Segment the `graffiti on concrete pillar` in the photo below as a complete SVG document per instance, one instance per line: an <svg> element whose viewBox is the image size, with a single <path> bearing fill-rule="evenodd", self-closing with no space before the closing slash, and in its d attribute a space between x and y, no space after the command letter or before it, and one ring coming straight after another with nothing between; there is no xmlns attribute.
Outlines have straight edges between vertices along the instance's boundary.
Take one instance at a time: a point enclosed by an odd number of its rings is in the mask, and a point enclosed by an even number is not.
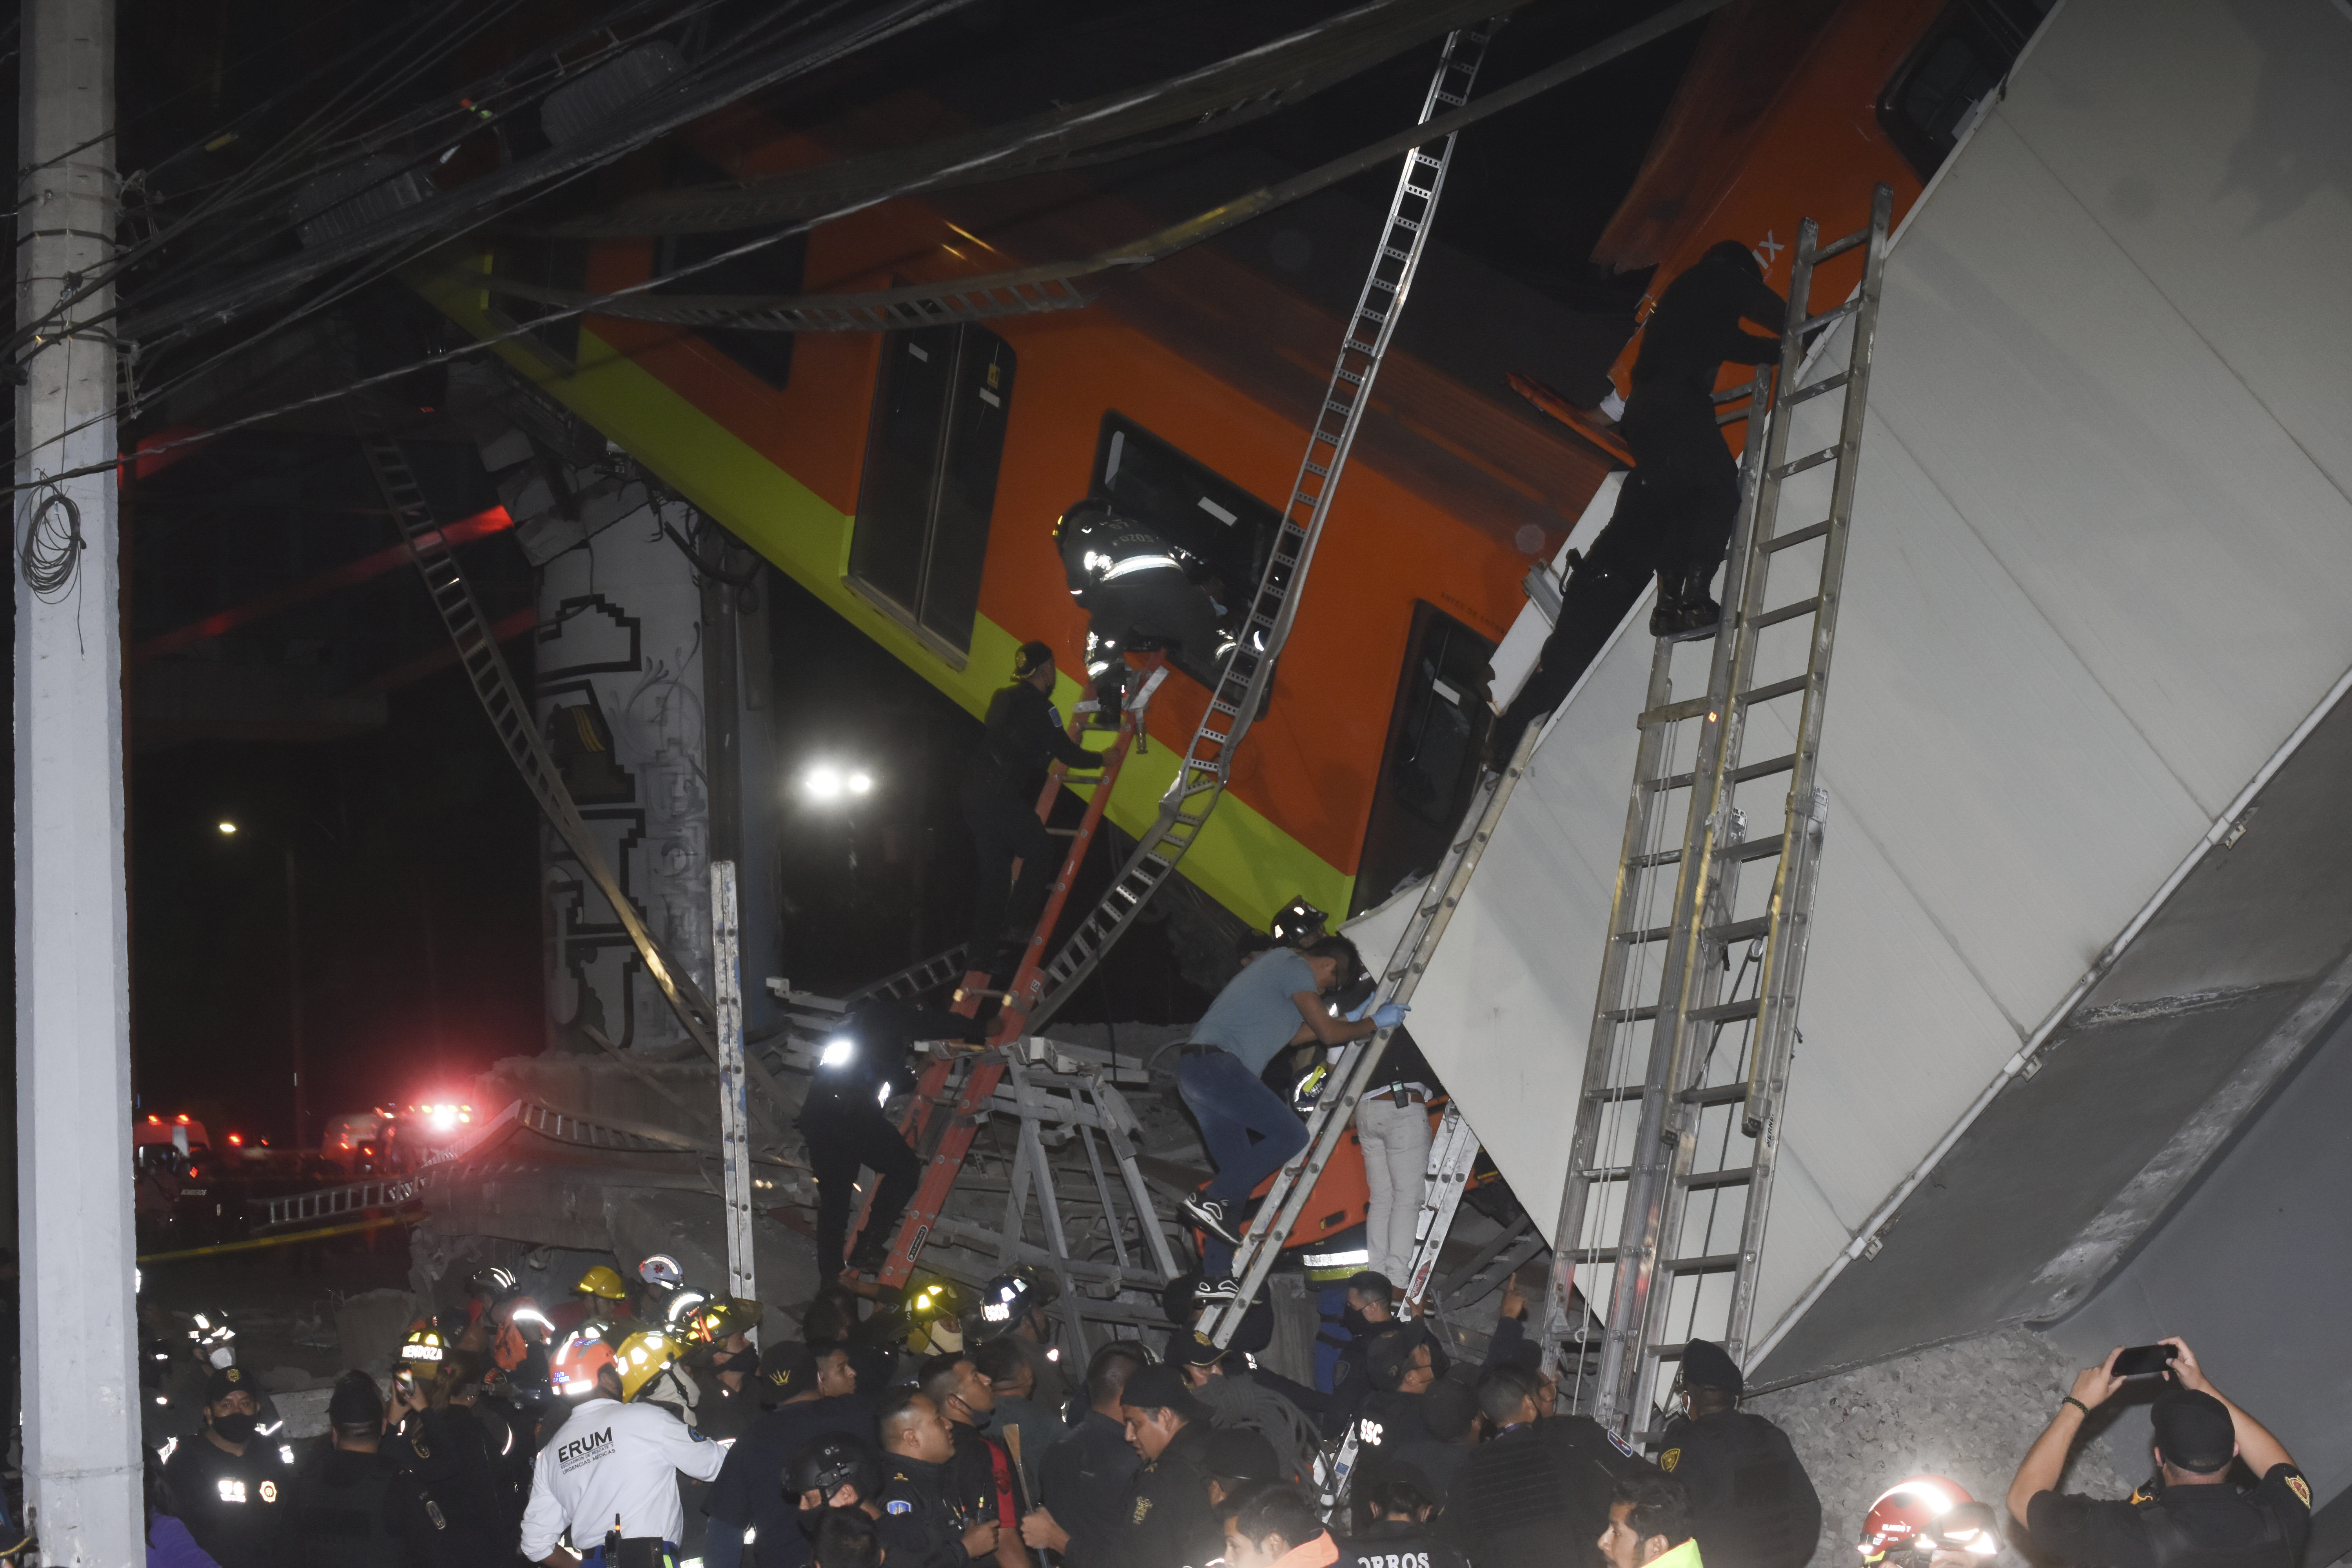
<svg viewBox="0 0 2352 1568"><path fill-rule="evenodd" d="M625 895L681 967L708 991L712 963L709 909L709 824L700 649L700 596L690 564L661 533L650 507L548 562L541 570L536 690L537 714L565 781ZM593 1051L584 1031L593 1027L624 1048L661 1051L687 1038L607 903L552 830L541 830L547 995L551 1028L560 1048Z"/></svg>

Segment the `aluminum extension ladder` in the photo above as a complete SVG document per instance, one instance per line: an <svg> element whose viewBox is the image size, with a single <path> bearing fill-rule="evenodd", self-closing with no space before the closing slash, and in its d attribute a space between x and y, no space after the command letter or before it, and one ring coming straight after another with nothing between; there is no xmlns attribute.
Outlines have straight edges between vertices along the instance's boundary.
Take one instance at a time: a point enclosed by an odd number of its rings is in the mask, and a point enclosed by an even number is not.
<svg viewBox="0 0 2352 1568"><path fill-rule="evenodd" d="M1267 697L1328 512L1395 327L1416 275L1456 139L1447 134L1435 148L1418 147L1406 155L1374 259L1354 310L1283 516L1281 529L1237 639L1154 823L1146 830L1102 900L1080 922L1030 988L1016 987L1010 1033L1034 1032L1059 1009L1170 877L1202 828L1228 783L1234 757ZM1419 117L1421 123L1465 103L1496 19L1449 34Z"/></svg>
<svg viewBox="0 0 2352 1568"><path fill-rule="evenodd" d="M448 633L467 679L507 752L545 816L608 903L687 1033L715 1064L719 1061L713 1006L693 980L646 927L636 907L624 892L563 782L529 703L522 696L467 579L398 442L387 434L362 433L359 440L372 474ZM761 1088L773 1112L788 1116L796 1107L756 1058L745 1063L751 1080Z"/></svg>
<svg viewBox="0 0 2352 1568"><path fill-rule="evenodd" d="M903 1215L877 1279L888 1286L904 1284L956 1181L984 1111L1006 1068L1003 1046L1019 1035L1019 1016L1012 1000L1037 984L1044 949L1060 916L1129 752L1142 732L1150 700L1166 678L1166 655L1155 653L1146 664L1137 696L1124 706L1115 741L1104 752L1101 772L1015 973L992 1032L992 1047L970 1059L960 1088L950 1095L950 1083L960 1058L954 1054L937 1055L921 1074L903 1127L908 1141L926 1160L924 1173ZM972 1017L988 995L983 974L970 975L956 994L952 1011ZM1051 811L1064 771L1058 763L1050 771L1035 808L1042 821ZM1069 727L1074 739L1080 731L1081 715L1074 713Z"/></svg>
<svg viewBox="0 0 2352 1568"><path fill-rule="evenodd" d="M1244 1231L1235 1255L1236 1294L1230 1303L1213 1305L1203 1313L1198 1327L1221 1346L1227 1343L1276 1263L1303 1207L1338 1147L1363 1094L1372 1086L1394 1029L1383 1026L1366 1039L1343 1047L1335 1070L1328 1075L1307 1122L1308 1141L1302 1152L1280 1170ZM1482 777L1461 837L1452 844L1437 874L1431 878L1381 977L1378 1001L1409 1003L1437 949L1540 737L1541 726L1528 725L1502 773ZM1466 1173L1477 1144L1472 1135L1467 1156L1459 1155L1461 1138L1449 1144ZM1432 1261L1444 1238L1440 1233L1428 1248ZM1454 1182L1451 1195L1458 1202L1462 1182ZM1417 1256L1414 1269L1425 1279L1426 1271ZM1434 1216L1424 1214L1417 1223L1434 1225Z"/></svg>
<svg viewBox="0 0 2352 1568"><path fill-rule="evenodd" d="M1724 589L1725 622L1708 649L1705 692L1677 701L1670 680L1675 644L1658 643L1640 727L1636 768L1559 1224L1544 1335L1545 1363L1576 1409L1638 1442L1653 1425L1663 1369L1691 1338L1716 1339L1738 1360L1746 1349L1793 1046L1827 799L1814 781L1850 527L1893 197L1879 185L1868 226L1824 247L1811 218L1800 228L1776 393L1762 368L1722 424L1747 419L1742 497ZM1838 437L1794 459L1788 455L1796 409L1810 399L1843 390ZM1843 305L1809 315L1816 265L1857 247L1865 252L1861 286ZM1748 838L1738 787L1787 775L1784 824L1772 835ZM1785 531L1779 524L1789 481L1827 464L1832 469L1819 519ZM1801 386L1806 337L1853 318L1844 366ZM1771 603L1772 573L1816 568L1802 597ZM1583 1302L1605 1303L1596 1355ZM1777 863L1768 886L1740 870L1764 859ZM1752 733L1768 755L1745 761ZM1743 948L1747 956L1727 987L1725 974ZM1798 504L1811 513L1817 478Z"/></svg>

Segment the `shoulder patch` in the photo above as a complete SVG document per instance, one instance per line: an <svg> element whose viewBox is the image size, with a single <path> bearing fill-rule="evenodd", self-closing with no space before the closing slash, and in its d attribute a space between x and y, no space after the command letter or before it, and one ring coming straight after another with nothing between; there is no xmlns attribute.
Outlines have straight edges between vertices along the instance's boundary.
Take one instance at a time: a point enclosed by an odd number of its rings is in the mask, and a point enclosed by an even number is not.
<svg viewBox="0 0 2352 1568"><path fill-rule="evenodd" d="M887 1501L885 1507L887 1513L895 1516L907 1514L912 1512L912 1503L907 1500L894 1499Z"/></svg>
<svg viewBox="0 0 2352 1568"><path fill-rule="evenodd" d="M2283 1478L2286 1486L2292 1490L2306 1510L2312 1507L2311 1492L2305 1477L2291 1471Z"/></svg>
<svg viewBox="0 0 2352 1568"><path fill-rule="evenodd" d="M1629 1458L1635 1457L1635 1450L1632 1444L1612 1430L1603 1427L1603 1434L1612 1447L1622 1455Z"/></svg>
<svg viewBox="0 0 2352 1568"><path fill-rule="evenodd" d="M1674 1447L1666 1450L1660 1458L1658 1463L1662 1472L1672 1473L1677 1467L1681 1455L1680 1447Z"/></svg>
<svg viewBox="0 0 2352 1568"><path fill-rule="evenodd" d="M1149 1497L1138 1497L1130 1522L1134 1524L1141 1524L1152 1507L1152 1500Z"/></svg>
<svg viewBox="0 0 2352 1568"><path fill-rule="evenodd" d="M691 1440L698 1442L708 1442L712 1440L698 1427L689 1424L687 1428Z"/></svg>

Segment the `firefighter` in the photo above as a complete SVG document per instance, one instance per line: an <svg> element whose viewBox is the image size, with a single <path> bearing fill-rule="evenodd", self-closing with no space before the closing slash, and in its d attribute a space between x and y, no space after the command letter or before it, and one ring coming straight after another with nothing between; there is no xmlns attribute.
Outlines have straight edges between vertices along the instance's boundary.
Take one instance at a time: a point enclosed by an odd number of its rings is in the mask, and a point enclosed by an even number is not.
<svg viewBox="0 0 2352 1568"><path fill-rule="evenodd" d="M1938 1476L1920 1475L1897 1483L1880 1495L1866 1512L1858 1546L1864 1568L1979 1568L1979 1560L1998 1554L2001 1545L2000 1531L1990 1506L1973 1500L1958 1484Z"/></svg>
<svg viewBox="0 0 2352 1568"><path fill-rule="evenodd" d="M1034 809L1047 765L1057 761L1072 773L1099 770L1102 758L1068 736L1050 697L1057 674L1053 649L1042 641L1024 644L1014 658L1012 683L995 692L988 708L984 740L970 763L960 801L976 848L978 888L968 960L971 967L1007 971L1027 943L1064 853Z"/></svg>
<svg viewBox="0 0 2352 1568"><path fill-rule="evenodd" d="M1158 533L1118 514L1108 500L1089 495L1068 509L1056 523L1055 534L1072 598L1090 616L1085 665L1104 720L1113 725L1123 703L1127 653L1168 650L1199 669L1215 669L1234 642L1224 627L1227 610L1218 598L1223 584Z"/></svg>
<svg viewBox="0 0 2352 1568"><path fill-rule="evenodd" d="M537 1457L532 1491L522 1520L521 1554L550 1568L572 1568L583 1559L600 1568L674 1568L686 1521L678 1484L680 1473L704 1482L717 1478L726 1449L706 1438L672 1411L643 1399L675 1364L680 1347L658 1331L634 1333L597 1372L596 1392L579 1403ZM572 1550L561 1544L568 1532Z"/></svg>
<svg viewBox="0 0 2352 1568"><path fill-rule="evenodd" d="M1693 1533L1709 1568L1801 1568L1814 1554L1822 1518L1817 1493L1785 1433L1767 1418L1738 1409L1745 1390L1741 1368L1719 1344L1692 1339L1681 1360L1676 1386L1684 1409L1667 1424L1657 1465L1683 1484Z"/></svg>
<svg viewBox="0 0 2352 1568"><path fill-rule="evenodd" d="M861 1165L880 1178L850 1268L870 1271L883 1261L901 1215L921 1175L923 1163L883 1110L892 1093L913 1086L910 1054L918 1040L957 1040L977 1045L982 1037L972 1019L877 996L862 1003L821 1049L796 1125L803 1135L819 1193L815 1241L819 1279L831 1281L845 1270L844 1250Z"/></svg>
<svg viewBox="0 0 2352 1568"><path fill-rule="evenodd" d="M1778 357L1786 302L1765 284L1754 255L1736 241L1717 244L1667 287L1647 321L1620 429L1637 463L1626 479L1610 521L1571 571L1554 626L1521 690L1490 731L1486 754L1497 763L1511 756L1527 725L1556 708L1654 575L1660 590L1650 625L1652 636L1680 639L1706 635L1720 622L1720 609L1707 593L1736 519L1739 498L1738 470L1715 420L1712 389L1723 363L1759 364ZM1744 331L1742 319L1770 328L1771 337Z"/></svg>

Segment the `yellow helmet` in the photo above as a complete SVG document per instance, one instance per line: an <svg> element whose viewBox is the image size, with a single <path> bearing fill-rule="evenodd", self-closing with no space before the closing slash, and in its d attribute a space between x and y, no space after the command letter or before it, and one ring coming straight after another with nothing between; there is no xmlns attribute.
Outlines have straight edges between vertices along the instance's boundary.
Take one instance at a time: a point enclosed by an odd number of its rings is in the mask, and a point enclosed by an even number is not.
<svg viewBox="0 0 2352 1568"><path fill-rule="evenodd" d="M721 1343L738 1332L750 1332L759 1326L763 1309L753 1300L720 1297L697 1304L682 1320L672 1319L671 1331L700 1342Z"/></svg>
<svg viewBox="0 0 2352 1568"><path fill-rule="evenodd" d="M439 1332L428 1325L420 1325L407 1333L397 1357L402 1363L438 1363L444 1360L447 1350L446 1342Z"/></svg>
<svg viewBox="0 0 2352 1568"><path fill-rule="evenodd" d="M590 1268L573 1287L574 1292L616 1302L625 1302L629 1297L622 1279L615 1269L608 1266L599 1265Z"/></svg>
<svg viewBox="0 0 2352 1568"><path fill-rule="evenodd" d="M629 1335L614 1353L614 1362L622 1384L624 1401L634 1401L648 1383L677 1360L683 1349L676 1340L659 1331L642 1331Z"/></svg>

